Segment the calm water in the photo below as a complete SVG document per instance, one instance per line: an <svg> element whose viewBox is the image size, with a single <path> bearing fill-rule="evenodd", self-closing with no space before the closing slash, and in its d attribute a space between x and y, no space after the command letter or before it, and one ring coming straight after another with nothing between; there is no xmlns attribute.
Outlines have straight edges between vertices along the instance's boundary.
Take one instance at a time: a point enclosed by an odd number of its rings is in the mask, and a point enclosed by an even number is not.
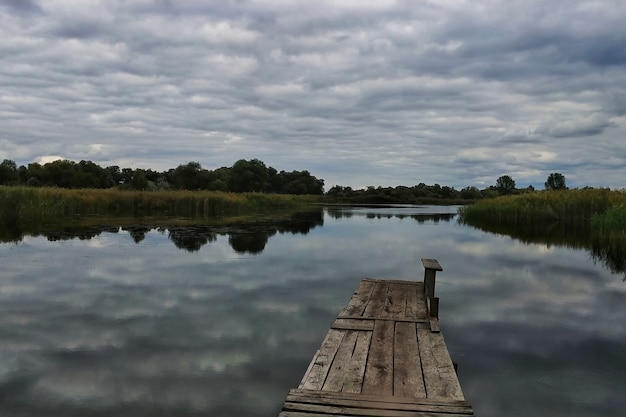
<svg viewBox="0 0 626 417"><path fill-rule="evenodd" d="M454 361L458 363L462 388L479 416L626 416L626 286L622 275L613 274L594 262L588 252L543 244L528 244L457 224L453 208L429 207L327 210L320 214L298 217L295 222L254 223L234 228L191 228L113 227L25 237L17 243L0 243L0 416L276 416L288 390L296 386L333 320L363 277L422 279L421 257L437 258L445 270L438 275L437 292L441 298L440 323Z"/></svg>

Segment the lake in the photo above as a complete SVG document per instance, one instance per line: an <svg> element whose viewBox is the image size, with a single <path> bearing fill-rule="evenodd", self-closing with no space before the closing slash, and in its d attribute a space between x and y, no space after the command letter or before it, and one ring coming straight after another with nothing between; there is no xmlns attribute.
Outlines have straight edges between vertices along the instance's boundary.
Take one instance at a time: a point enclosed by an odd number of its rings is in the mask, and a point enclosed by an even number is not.
<svg viewBox="0 0 626 417"><path fill-rule="evenodd" d="M457 364L462 387L477 416L623 416L626 405L626 286L623 273L612 273L585 250L546 244L525 243L506 236L485 232L457 223L456 207L423 206L329 208L284 219L259 219L231 225L160 226L147 223L59 230L20 237L0 245L0 416L276 416L289 389L296 387L337 313L348 301L361 278L422 279L421 257L438 259L444 270L438 274L437 294L440 298L440 325L452 357Z"/></svg>

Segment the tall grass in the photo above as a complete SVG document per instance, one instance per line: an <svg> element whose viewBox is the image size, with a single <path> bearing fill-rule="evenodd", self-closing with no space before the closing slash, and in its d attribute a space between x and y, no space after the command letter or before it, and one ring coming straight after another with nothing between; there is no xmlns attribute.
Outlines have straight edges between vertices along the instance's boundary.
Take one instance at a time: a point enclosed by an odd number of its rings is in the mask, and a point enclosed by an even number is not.
<svg viewBox="0 0 626 417"><path fill-rule="evenodd" d="M626 231L626 205L621 204L612 207L602 213L595 215L592 219L592 225L595 231L607 232Z"/></svg>
<svg viewBox="0 0 626 417"><path fill-rule="evenodd" d="M593 259L603 262L612 272L626 273L626 192L601 189L584 189L579 190L547 191L483 200L460 210L460 221L488 232L504 234L515 237L525 242L557 244L575 248L584 248L590 251Z"/></svg>
<svg viewBox="0 0 626 417"><path fill-rule="evenodd" d="M600 224L598 220L609 214L612 220L605 224L615 227L620 224L616 219L626 220L626 209L620 210L616 208L626 206L626 192L603 189L581 189L579 190L544 191L513 196L507 196L490 199L482 200L470 206L465 206L460 210L461 220L469 224L478 223L505 224L516 226L557 221L566 224ZM626 225L625 221L622 226Z"/></svg>
<svg viewBox="0 0 626 417"><path fill-rule="evenodd" d="M252 193L237 194L220 192L164 191L135 191L84 189L77 190L54 188L10 187L0 186L0 221L4 223L25 221L32 222L82 215L125 216L158 215L170 216L201 217L242 214L279 209L295 209L315 202L317 197Z"/></svg>

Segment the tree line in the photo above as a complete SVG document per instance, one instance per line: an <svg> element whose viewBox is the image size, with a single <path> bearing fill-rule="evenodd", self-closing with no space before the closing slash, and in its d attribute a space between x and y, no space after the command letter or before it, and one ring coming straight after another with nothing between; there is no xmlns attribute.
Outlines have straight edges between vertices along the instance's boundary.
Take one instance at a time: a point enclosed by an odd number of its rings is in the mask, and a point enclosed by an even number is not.
<svg viewBox="0 0 626 417"><path fill-rule="evenodd" d="M44 164L34 163L18 167L14 161L6 159L0 164L0 185L46 186L68 188L116 188L136 190L203 190L233 192L260 192L303 195L324 195L324 180L316 178L308 171L278 171L257 159L239 160L230 167L223 167L213 170L204 169L199 162L189 162L163 172L146 169L121 168L117 166L102 167L90 161L75 162L68 160L58 160ZM438 200L476 200L535 191L534 187L517 188L515 180L508 175L501 175L494 185L481 189L471 185L458 191L453 187L420 183L414 186L378 187L371 186L363 189L354 189L348 186L334 185L325 194L334 200L361 203L417 203ZM549 175L544 185L546 190L558 190L567 189L565 176L556 172Z"/></svg>
<svg viewBox="0 0 626 417"><path fill-rule="evenodd" d="M469 186L460 190L447 186L442 186L438 184L430 185L423 183L414 186L380 187L371 186L364 189L353 189L349 187L336 185L329 189L326 194L337 199L361 203L372 203L379 204L400 202L405 203L424 203L439 200L464 202L470 200L477 200L505 195L511 195L536 191L532 185L525 188L517 188L515 181L508 175L499 176L494 185L481 189L474 186ZM546 190L560 190L567 189L565 176L559 173L551 173L544 184Z"/></svg>
<svg viewBox="0 0 626 417"><path fill-rule="evenodd" d="M262 192L282 194L302 194L321 195L324 191L324 180L311 175L309 171L278 171L257 159L248 160L240 159L230 167L223 167L213 170L204 169L199 162L189 162L163 172L146 169L121 168L117 166L102 167L93 162L82 160L78 162L67 160L58 160L44 164L35 163L19 166L12 160L6 159L0 164L0 185L17 185L41 187L82 188L106 189L115 187L132 190L204 190L234 192Z"/></svg>

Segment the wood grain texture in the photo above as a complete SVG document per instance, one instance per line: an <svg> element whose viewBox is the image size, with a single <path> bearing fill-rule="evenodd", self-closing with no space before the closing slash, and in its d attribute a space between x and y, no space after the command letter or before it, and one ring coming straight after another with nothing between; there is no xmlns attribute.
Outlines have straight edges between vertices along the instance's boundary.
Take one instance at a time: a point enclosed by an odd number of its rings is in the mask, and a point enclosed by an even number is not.
<svg viewBox="0 0 626 417"><path fill-rule="evenodd" d="M370 346L373 331L363 331L358 332L356 344L346 372L344 383L342 390L342 392L353 393L360 393L362 389L365 372Z"/></svg>
<svg viewBox="0 0 626 417"><path fill-rule="evenodd" d="M343 338L345 332L338 330L330 329L316 357L313 365L303 379L301 386L305 389L314 389L321 390L336 353Z"/></svg>
<svg viewBox="0 0 626 417"><path fill-rule="evenodd" d="M438 399L446 398L456 400L463 400L464 398L458 379L441 333L434 333L430 331L420 329L418 332L418 341L420 354L427 397Z"/></svg>
<svg viewBox="0 0 626 417"><path fill-rule="evenodd" d="M441 266L437 260L435 259L426 258L422 258L421 260L423 265L425 269L432 269L437 271L441 271L443 270Z"/></svg>
<svg viewBox="0 0 626 417"><path fill-rule="evenodd" d="M331 326L332 329L357 330L361 330L372 331L374 324L374 320L368 319L362 319L358 318L337 318Z"/></svg>
<svg viewBox="0 0 626 417"><path fill-rule="evenodd" d="M327 377L322 387L322 391L332 391L339 392L342 390L347 372L357 340L357 332L353 330L346 330L344 336L329 370Z"/></svg>
<svg viewBox="0 0 626 417"><path fill-rule="evenodd" d="M394 360L394 383L393 396L408 397L425 398L426 394L419 355L419 351L417 337L417 333L415 324L404 322L398 322L395 327Z"/></svg>
<svg viewBox="0 0 626 417"><path fill-rule="evenodd" d="M362 316L371 294L376 284L376 281L366 279L361 281L357 290L353 295L347 305L340 313L338 317L351 316Z"/></svg>
<svg viewBox="0 0 626 417"><path fill-rule="evenodd" d="M374 327L364 378L362 393L366 394L389 395L393 395L393 357L394 325L394 321L376 321Z"/></svg>
<svg viewBox="0 0 626 417"><path fill-rule="evenodd" d="M474 415L471 404L465 400L455 371L436 317L429 317L423 283L410 281L364 279L332 325L321 346L311 362L298 388L290 390L283 407L280 417L316 417L343 416L424 417L466 417Z"/></svg>
<svg viewBox="0 0 626 417"><path fill-rule="evenodd" d="M300 412L335 416L342 416L346 415L353 416L384 417L422 417L426 416L435 417L445 417L460 416L467 417L467 414L451 413L442 413L436 409L431 412L424 410L413 410L409 411L392 409L376 409L360 407L330 405L324 404L312 404L296 402L285 402L284 411Z"/></svg>
<svg viewBox="0 0 626 417"><path fill-rule="evenodd" d="M406 306L404 319L418 319L418 300L417 285L406 285Z"/></svg>
<svg viewBox="0 0 626 417"><path fill-rule="evenodd" d="M376 281L375 285L368 302L363 315L365 317L373 318L382 317L387 317L386 308L387 299L387 295L389 287L389 281Z"/></svg>
<svg viewBox="0 0 626 417"><path fill-rule="evenodd" d="M425 398L416 398L376 395L358 394L342 392L325 392L317 390L296 389L292 389L288 392L290 397L292 395L302 397L340 399L352 399L358 401L370 401L394 404L418 404L447 405L470 406L469 402L465 400L435 399Z"/></svg>
<svg viewBox="0 0 626 417"><path fill-rule="evenodd" d="M406 314L407 302L407 289L410 287L406 284L402 283L390 283L388 293L388 301L389 309L387 317L390 317L396 319L400 318L404 318Z"/></svg>

